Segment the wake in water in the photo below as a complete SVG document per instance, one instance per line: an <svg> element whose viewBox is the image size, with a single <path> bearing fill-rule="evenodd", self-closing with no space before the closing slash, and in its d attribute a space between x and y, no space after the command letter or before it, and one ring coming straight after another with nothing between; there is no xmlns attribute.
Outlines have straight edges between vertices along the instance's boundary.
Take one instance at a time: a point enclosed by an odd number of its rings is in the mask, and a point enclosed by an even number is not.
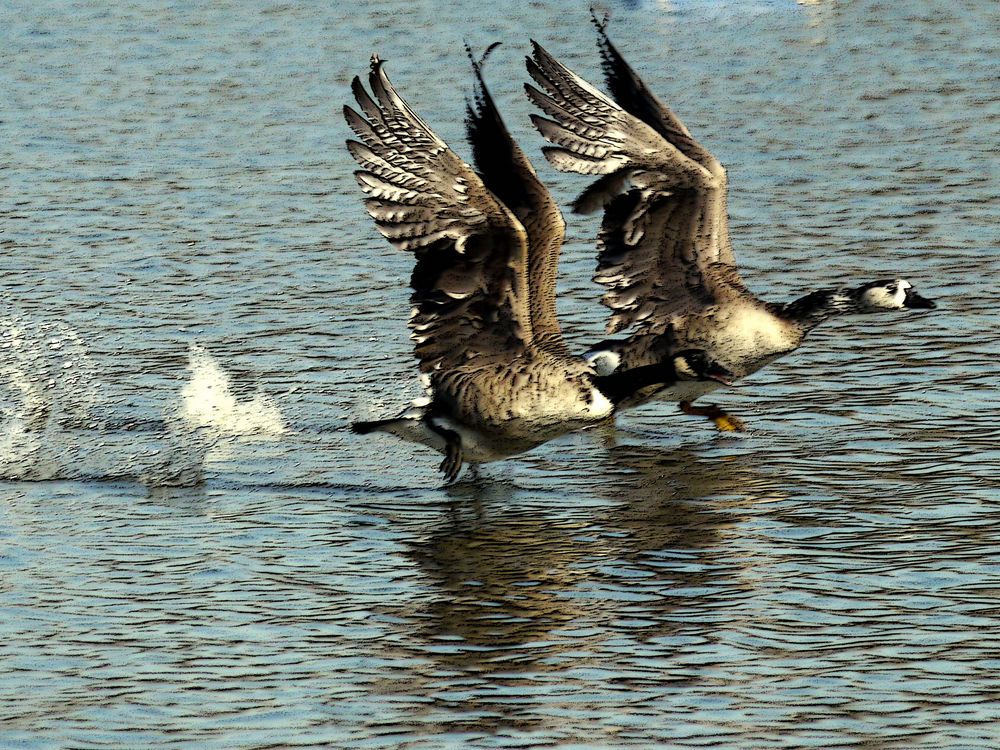
<svg viewBox="0 0 1000 750"><path fill-rule="evenodd" d="M62 480L135 480L151 486L190 486L201 482L208 457L230 442L268 440L288 432L284 416L268 396L259 393L244 401L232 394L230 377L201 346L192 346L189 355L189 378L176 398L170 400L161 419L110 420L111 404L107 388L98 382L92 359L80 337L65 324L39 324L12 318L0 322L0 479L27 481Z"/></svg>

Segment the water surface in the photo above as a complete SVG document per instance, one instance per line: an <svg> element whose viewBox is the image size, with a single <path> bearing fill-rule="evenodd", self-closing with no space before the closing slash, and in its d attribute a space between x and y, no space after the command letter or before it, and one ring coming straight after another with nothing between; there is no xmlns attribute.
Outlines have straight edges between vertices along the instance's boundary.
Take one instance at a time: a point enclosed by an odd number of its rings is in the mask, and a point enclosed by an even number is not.
<svg viewBox="0 0 1000 750"><path fill-rule="evenodd" d="M360 204L339 110L376 49L401 92L461 154L463 105L471 84L461 40L480 50L502 38L485 72L512 129L564 206L586 182L547 167L527 118L521 58L532 36L585 77L600 82L586 7L567 1L511 7L392 2L365 7L350 4L63 2L0 8L0 163L3 288L0 399L0 746L31 748L899 747L995 748L1000 740L1000 453L997 448L998 98L1000 19L995 3L613 3L612 37L653 88L730 170L733 242L748 285L767 299L784 300L818 287L903 275L941 306L932 314L843 320L818 329L804 348L715 399L752 426L750 434L726 438L660 404L625 415L616 437L577 433L485 471L482 481L441 488L436 455L380 437L357 439L342 428L350 420L393 412L419 391L405 325L410 260L378 238ZM602 336L604 313L592 275L596 219L572 217L560 280L560 319L578 350Z"/></svg>

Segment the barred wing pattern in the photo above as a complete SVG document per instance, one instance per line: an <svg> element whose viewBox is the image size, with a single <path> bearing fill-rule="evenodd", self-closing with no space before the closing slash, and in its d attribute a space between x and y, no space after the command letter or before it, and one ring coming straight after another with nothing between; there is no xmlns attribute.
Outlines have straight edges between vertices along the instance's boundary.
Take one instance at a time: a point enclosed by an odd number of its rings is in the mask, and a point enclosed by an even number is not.
<svg viewBox="0 0 1000 750"><path fill-rule="evenodd" d="M605 207L605 213L598 239L598 269L594 279L608 288L602 300L613 312L606 328L613 333L630 326L646 327L660 323L672 315L712 305L726 289L744 289L728 249L725 206L726 178L723 167L686 134L686 129L665 107L660 111L662 122L649 115L653 125L625 109L558 62L534 41L532 56L527 59L528 72L540 88L525 86L530 99L548 116L531 118L542 135L553 144L543 152L556 169L602 176L577 199L574 210L586 213ZM621 80L639 77L619 69ZM653 109L653 103L646 100L645 109Z"/></svg>
<svg viewBox="0 0 1000 750"><path fill-rule="evenodd" d="M605 80L614 100L626 111L649 125L686 156L696 161L714 174L721 174L724 181L727 176L714 156L693 138L687 128L672 110L660 101L625 60L607 36L606 23L601 23L594 14L593 21L598 33L598 44ZM715 220L719 228L719 262L735 267L735 262L728 234L728 220L726 202L726 189L716 202L717 216Z"/></svg>
<svg viewBox="0 0 1000 750"><path fill-rule="evenodd" d="M424 372L509 361L532 343L532 333L525 276L527 236L518 219L487 190L479 176L448 147L399 96L384 73L382 61L373 56L369 78L370 96L357 77L351 86L361 113L345 105L345 119L361 141L349 140L346 145L361 169L354 174L366 196L365 205L379 230L396 248L416 254L416 264L411 278L413 311L409 322L416 345L414 350Z"/></svg>

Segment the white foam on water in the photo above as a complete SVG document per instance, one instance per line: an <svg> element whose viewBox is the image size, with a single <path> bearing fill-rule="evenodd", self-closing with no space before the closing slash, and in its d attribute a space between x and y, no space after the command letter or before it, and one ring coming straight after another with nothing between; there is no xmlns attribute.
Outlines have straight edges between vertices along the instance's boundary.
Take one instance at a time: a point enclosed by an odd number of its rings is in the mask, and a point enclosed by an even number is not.
<svg viewBox="0 0 1000 750"><path fill-rule="evenodd" d="M230 378L203 346L194 344L190 347L188 369L191 377L181 391L181 418L191 427L210 431L221 436L267 438L279 436L288 433L287 424L280 410L270 397L262 393L256 393L251 399L239 400L233 395Z"/></svg>
<svg viewBox="0 0 1000 750"><path fill-rule="evenodd" d="M192 346L188 366L190 376L177 399L170 400L162 427L150 429L123 426L120 415L111 415L115 391L102 384L86 345L78 334L63 323L37 322L18 316L0 318L0 479L20 481L127 479L153 486L200 484L207 459L222 460L234 446L233 439L262 441L288 433L286 421L275 403L262 392L243 399L234 395L230 377L202 346Z"/></svg>
<svg viewBox="0 0 1000 750"><path fill-rule="evenodd" d="M63 322L34 321L17 315L0 318L0 479L19 481L127 479L151 485L192 485L200 482L208 445L199 433L172 430L135 431L109 425L101 406L108 405L108 389L98 381L96 366L82 337Z"/></svg>
<svg viewBox="0 0 1000 750"><path fill-rule="evenodd" d="M63 357L59 350L46 347L44 341L51 332L52 324L45 326L45 332L17 318L0 319L0 477L17 479L40 472L47 475L51 472L51 462L45 456L46 442L43 435L51 426L57 398L64 395L66 388L61 380Z"/></svg>
<svg viewBox="0 0 1000 750"><path fill-rule="evenodd" d="M15 315L0 319L0 478L33 481L79 477L86 469L81 459L84 441L79 437L79 428L91 421L92 410L98 399L98 390L91 357L78 334L62 322L38 322Z"/></svg>

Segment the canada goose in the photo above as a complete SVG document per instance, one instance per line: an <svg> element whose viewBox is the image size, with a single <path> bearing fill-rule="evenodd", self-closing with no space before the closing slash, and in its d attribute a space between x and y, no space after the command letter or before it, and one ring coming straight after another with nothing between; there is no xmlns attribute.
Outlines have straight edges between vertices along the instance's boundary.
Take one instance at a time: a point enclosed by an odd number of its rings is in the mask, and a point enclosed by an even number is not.
<svg viewBox="0 0 1000 750"><path fill-rule="evenodd" d="M594 280L607 287L602 302L613 311L607 325L608 334L635 327L628 340L601 342L585 355L599 373L647 365L682 349L698 348L741 378L797 348L811 329L831 316L892 310L935 308L935 303L919 295L906 279L879 280L854 288L832 288L815 291L787 304L760 301L745 287L736 267L728 232L726 170L692 135L676 115L653 95L608 39L603 23L595 17L604 72L613 100L563 66L535 42L526 68L540 89L526 83L526 94L547 116L532 115L536 128L553 146L544 148L545 157L559 170L600 176L574 203L575 212L588 213L605 208L598 240L598 266ZM710 417L720 430L743 430L743 423L714 406L698 408L690 402L716 388L715 383L699 382L643 389L621 403L625 408L654 398L680 402L682 412Z"/></svg>
<svg viewBox="0 0 1000 750"><path fill-rule="evenodd" d="M555 315L541 316L553 295L554 272L532 280L543 288L529 289L528 280L531 253L558 253L558 248L543 247L496 194L401 99L389 81L377 56L372 57L369 79L370 95L356 76L351 87L362 114L345 105L344 116L361 141L347 140L347 148L362 168L354 174L366 197L365 205L380 231L396 248L414 253L417 261L411 279L413 308L409 322L417 356L429 393L394 418L351 425L357 433L383 431L430 447L446 455L440 467L449 482L456 479L463 462L483 463L523 452L559 435L606 419L618 403L638 389L686 377L728 380L730 374L697 351L679 352L675 357L600 377L584 359L566 354ZM497 127L484 121L496 114L483 87L480 108L471 113L482 121L482 139ZM539 182L529 201L550 200ZM530 167L526 162L518 174L526 180ZM470 134L479 127L470 123Z"/></svg>

